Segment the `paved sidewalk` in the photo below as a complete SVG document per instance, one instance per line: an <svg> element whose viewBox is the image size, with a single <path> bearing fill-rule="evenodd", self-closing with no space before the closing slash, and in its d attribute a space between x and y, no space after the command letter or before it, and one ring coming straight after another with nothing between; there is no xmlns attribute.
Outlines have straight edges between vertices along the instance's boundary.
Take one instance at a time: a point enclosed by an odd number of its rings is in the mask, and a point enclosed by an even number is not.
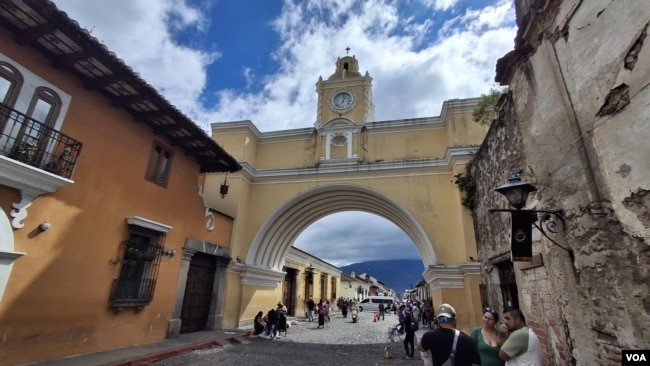
<svg viewBox="0 0 650 366"><path fill-rule="evenodd" d="M226 348L249 343L250 328L249 329L202 331L181 335L180 337L137 346L127 347L111 350L68 357L61 359L28 364L42 366L139 366L150 365L155 362L201 349L221 347Z"/></svg>

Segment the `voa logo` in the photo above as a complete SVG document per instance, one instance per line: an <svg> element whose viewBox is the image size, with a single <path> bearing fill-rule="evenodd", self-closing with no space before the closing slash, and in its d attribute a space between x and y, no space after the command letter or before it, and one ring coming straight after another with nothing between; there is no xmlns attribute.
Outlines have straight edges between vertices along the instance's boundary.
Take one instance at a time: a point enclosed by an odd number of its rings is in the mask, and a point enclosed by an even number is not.
<svg viewBox="0 0 650 366"><path fill-rule="evenodd" d="M623 358L621 363L624 365L633 365L642 363L643 365L648 364L648 360L650 360L650 350L623 350L622 353Z"/></svg>
<svg viewBox="0 0 650 366"><path fill-rule="evenodd" d="M627 361L631 361L635 362L646 361L645 355L641 354L636 354L630 354L626 355Z"/></svg>

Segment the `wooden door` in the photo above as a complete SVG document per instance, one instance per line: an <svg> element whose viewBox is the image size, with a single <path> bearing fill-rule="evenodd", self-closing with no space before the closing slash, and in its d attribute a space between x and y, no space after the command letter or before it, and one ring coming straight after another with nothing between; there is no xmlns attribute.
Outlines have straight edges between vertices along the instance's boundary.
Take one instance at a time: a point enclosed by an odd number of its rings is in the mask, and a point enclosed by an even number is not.
<svg viewBox="0 0 650 366"><path fill-rule="evenodd" d="M195 332L205 329L212 299L213 286L216 269L216 257L202 253L196 253L191 260L187 278L186 286L181 313L181 334Z"/></svg>

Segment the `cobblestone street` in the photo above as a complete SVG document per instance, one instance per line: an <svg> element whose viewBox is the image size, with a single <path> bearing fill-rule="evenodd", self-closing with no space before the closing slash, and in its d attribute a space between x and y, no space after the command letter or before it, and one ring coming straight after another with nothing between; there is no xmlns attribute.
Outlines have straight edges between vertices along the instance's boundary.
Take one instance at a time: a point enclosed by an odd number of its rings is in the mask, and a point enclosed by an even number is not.
<svg viewBox="0 0 650 366"><path fill-rule="evenodd" d="M417 349L413 360L402 360L405 354L402 342L395 336L396 341L393 345L390 359L383 358L383 349L388 343L388 327L397 324L397 315L387 315L384 321L373 322L373 312L361 312L359 323L352 323L351 318L343 319L340 314L333 315L330 323L325 322L325 329L317 329L317 322L295 322L288 332L288 336L283 335L278 339L270 340L260 337L249 337L251 343L227 348L200 350L158 362L154 365L161 366L188 366L229 365L256 366L281 365L285 366L320 365L422 365ZM421 328L416 334L420 338L425 330Z"/></svg>

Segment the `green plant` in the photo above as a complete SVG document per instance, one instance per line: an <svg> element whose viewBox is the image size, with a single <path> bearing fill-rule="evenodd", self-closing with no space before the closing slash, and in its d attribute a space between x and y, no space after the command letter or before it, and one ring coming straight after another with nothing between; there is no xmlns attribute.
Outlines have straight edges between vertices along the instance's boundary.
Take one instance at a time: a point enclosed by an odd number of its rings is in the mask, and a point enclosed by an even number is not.
<svg viewBox="0 0 650 366"><path fill-rule="evenodd" d="M28 161L32 160L36 154L38 147L37 142L31 139L27 140L23 140L14 145L11 156L19 160Z"/></svg>
<svg viewBox="0 0 650 366"><path fill-rule="evenodd" d="M466 166L465 172L454 175L454 183L456 184L463 195L461 202L462 205L471 210L473 210L476 206L477 201L476 192L476 181L475 177L471 173L472 167L474 163L474 160L470 160Z"/></svg>
<svg viewBox="0 0 650 366"><path fill-rule="evenodd" d="M507 88L500 89L495 87L491 87L488 94L482 94L480 98L478 107L473 111L473 118L476 123L489 126L495 118L495 108L496 104L503 93L507 92Z"/></svg>

